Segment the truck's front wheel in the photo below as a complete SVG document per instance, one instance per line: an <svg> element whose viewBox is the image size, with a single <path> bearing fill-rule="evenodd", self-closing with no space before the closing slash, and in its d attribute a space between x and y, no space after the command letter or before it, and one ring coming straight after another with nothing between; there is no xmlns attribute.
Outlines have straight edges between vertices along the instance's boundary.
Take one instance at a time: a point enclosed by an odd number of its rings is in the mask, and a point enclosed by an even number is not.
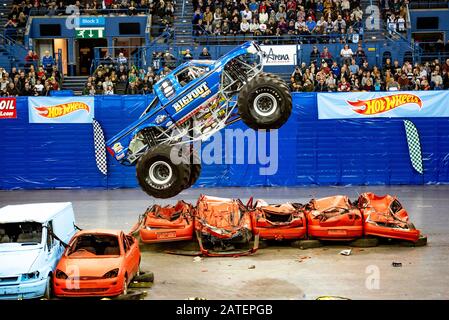
<svg viewBox="0 0 449 320"><path fill-rule="evenodd" d="M148 150L139 160L136 166L136 173L139 184L144 191L151 196L158 198L170 198L180 193L189 182L190 178L190 170L189 159L180 151L171 152L174 147L163 144L154 147ZM176 161L171 157L176 156Z"/></svg>
<svg viewBox="0 0 449 320"><path fill-rule="evenodd" d="M243 87L239 94L238 101L238 108L241 119L251 128L256 129L279 129L288 119L292 110L292 99L287 84L281 78L270 76L262 72Z"/></svg>

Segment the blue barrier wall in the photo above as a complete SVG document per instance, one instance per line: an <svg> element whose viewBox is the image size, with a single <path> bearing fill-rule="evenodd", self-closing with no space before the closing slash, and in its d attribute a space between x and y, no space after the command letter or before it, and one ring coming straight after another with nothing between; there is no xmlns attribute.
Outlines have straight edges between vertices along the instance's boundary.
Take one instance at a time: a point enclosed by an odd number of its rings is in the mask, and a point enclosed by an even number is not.
<svg viewBox="0 0 449 320"><path fill-rule="evenodd" d="M379 119L317 120L316 93L294 93L294 111L288 122L279 132L279 163L276 175L267 176L258 174L261 164L242 165L238 164L221 164L203 165L203 172L196 186L293 186L297 185L400 184L449 183L449 122L447 118L412 118L421 135L424 164L424 175L415 172L411 166L402 119ZM95 166L92 125L88 124L28 124L27 97L17 97L18 119L0 119L1 147L3 153L0 159L0 189L81 188L112 188L133 187L137 186L134 167L123 167L108 155L109 176L102 175ZM137 118L149 102L151 96L97 96L95 100L95 117L102 125L108 139ZM246 129L245 125L240 122L230 127Z"/></svg>

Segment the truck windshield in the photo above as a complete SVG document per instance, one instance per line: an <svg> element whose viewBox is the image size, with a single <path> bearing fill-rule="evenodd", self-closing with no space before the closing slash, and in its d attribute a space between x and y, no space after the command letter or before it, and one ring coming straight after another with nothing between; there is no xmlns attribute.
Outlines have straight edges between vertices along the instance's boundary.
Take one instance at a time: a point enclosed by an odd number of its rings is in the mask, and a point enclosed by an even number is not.
<svg viewBox="0 0 449 320"><path fill-rule="evenodd" d="M177 79L181 86L184 86L190 82L202 76L202 75L208 71L208 68L206 67L193 66L189 66L176 74Z"/></svg>
<svg viewBox="0 0 449 320"><path fill-rule="evenodd" d="M23 245L29 245L40 244L42 239L42 224L35 222L19 222L17 223L0 223L0 244L11 243L17 243Z"/></svg>
<svg viewBox="0 0 449 320"><path fill-rule="evenodd" d="M120 249L118 240L117 236L113 235L99 234L85 234L77 237L71 246L70 250L68 252L68 256L74 257L83 255L84 256L119 255L120 255Z"/></svg>

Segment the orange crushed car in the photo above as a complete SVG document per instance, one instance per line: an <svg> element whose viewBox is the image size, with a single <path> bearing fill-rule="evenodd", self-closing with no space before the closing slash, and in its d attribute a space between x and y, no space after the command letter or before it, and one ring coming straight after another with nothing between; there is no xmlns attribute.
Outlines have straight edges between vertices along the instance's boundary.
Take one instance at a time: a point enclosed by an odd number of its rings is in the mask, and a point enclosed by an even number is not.
<svg viewBox="0 0 449 320"><path fill-rule="evenodd" d="M142 217L139 230L139 235L143 243L151 243L171 241L191 240L193 237L193 230L194 226L192 212L193 214L193 209L191 205L183 201L179 201L173 206L167 205L169 206L162 207L159 205L154 205L148 209Z"/></svg>
<svg viewBox="0 0 449 320"><path fill-rule="evenodd" d="M124 234L124 232L115 230L87 230L76 233L70 242L57 266L53 276L53 282L54 294L58 297L90 297L95 296L99 297L116 296L127 293L128 285L139 272L140 258L140 252L137 241L134 237Z"/></svg>
<svg viewBox="0 0 449 320"><path fill-rule="evenodd" d="M400 239L413 242L417 242L420 237L420 232L409 220L408 214L396 197L389 195L379 196L370 192L361 194L358 200L358 205L363 215L364 220L364 234L367 235L382 237L394 239Z"/></svg>
<svg viewBox="0 0 449 320"><path fill-rule="evenodd" d="M301 209L301 205L288 203L270 205L262 200L257 200L251 213L253 228L255 233L259 234L261 239L272 240L297 240L306 237L307 229L305 215Z"/></svg>
<svg viewBox="0 0 449 320"><path fill-rule="evenodd" d="M197 204L195 216L195 229L200 248L202 253L207 256L236 256L245 255L253 253L257 250L259 236L255 235L254 247L250 247L250 241L252 238L252 227L250 214L247 209L240 200L205 196L201 195ZM244 246L248 246L248 249L243 249Z"/></svg>
<svg viewBox="0 0 449 320"><path fill-rule="evenodd" d="M316 199L312 199L304 208L307 219L307 225L309 238L315 238L323 240L341 240L343 241L355 239L363 235L363 230L362 215L358 208L351 204L351 203L347 196L340 195Z"/></svg>

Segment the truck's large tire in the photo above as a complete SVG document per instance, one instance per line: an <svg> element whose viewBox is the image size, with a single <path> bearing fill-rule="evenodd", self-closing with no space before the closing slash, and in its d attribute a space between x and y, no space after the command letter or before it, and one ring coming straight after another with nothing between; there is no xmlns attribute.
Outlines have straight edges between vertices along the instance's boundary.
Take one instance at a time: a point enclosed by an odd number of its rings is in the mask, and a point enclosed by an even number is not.
<svg viewBox="0 0 449 320"><path fill-rule="evenodd" d="M191 170L190 167L189 160L184 153L180 152L178 155L182 161L179 165L172 162L170 157L173 146L162 144L149 149L139 160L136 166L136 173L139 184L146 193L156 198L169 198L175 196L181 192L189 182Z"/></svg>
<svg viewBox="0 0 449 320"><path fill-rule="evenodd" d="M281 79L275 76L271 76L265 73L261 73L255 77L243 87L239 94L238 101L238 110L241 118L245 124L254 129L278 129L286 122L291 114L292 108L292 98L287 84Z"/></svg>

